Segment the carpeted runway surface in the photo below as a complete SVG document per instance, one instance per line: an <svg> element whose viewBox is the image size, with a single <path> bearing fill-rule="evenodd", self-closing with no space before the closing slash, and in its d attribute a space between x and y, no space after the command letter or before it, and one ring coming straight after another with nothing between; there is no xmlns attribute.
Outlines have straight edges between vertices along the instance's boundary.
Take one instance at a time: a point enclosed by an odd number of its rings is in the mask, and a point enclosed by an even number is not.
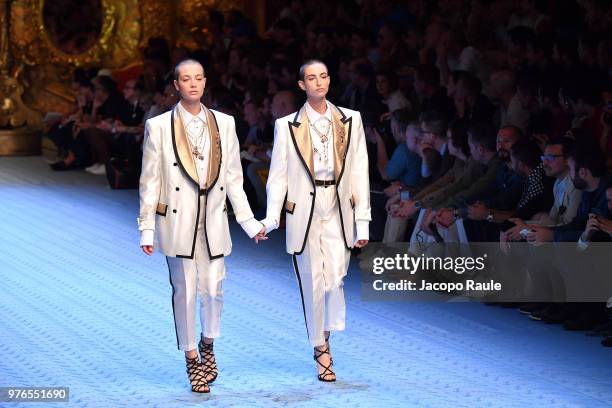
<svg viewBox="0 0 612 408"><path fill-rule="evenodd" d="M599 339L530 320L515 310L464 303L377 303L360 301L358 268L353 264L346 283L347 330L331 337L338 382L331 384L318 383L310 346L307 341L297 284L289 255L284 252L284 231L275 231L265 243L255 246L236 224L232 224L233 253L227 260L222 335L214 345L221 374L208 396L190 393L182 353L176 349L168 273L163 255L147 257L139 250L137 225L138 200L136 191L111 191L103 178L82 172L52 173L41 157L0 159L0 386L69 386L70 403L42 404L32 406L133 407L233 406L238 407L599 407L612 406L612 351L599 346ZM30 406L4 402L0 406Z"/></svg>

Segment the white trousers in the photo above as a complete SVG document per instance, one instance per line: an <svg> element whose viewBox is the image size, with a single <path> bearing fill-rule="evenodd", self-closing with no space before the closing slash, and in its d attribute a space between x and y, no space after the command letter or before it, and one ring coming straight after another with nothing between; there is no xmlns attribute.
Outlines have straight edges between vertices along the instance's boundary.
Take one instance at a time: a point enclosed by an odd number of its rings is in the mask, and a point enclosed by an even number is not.
<svg viewBox="0 0 612 408"><path fill-rule="evenodd" d="M201 332L204 337L215 338L220 336L220 322L223 303L223 294L222 283L225 276L224 257L210 260L204 237L203 223L201 222L198 230L195 251L193 259L171 257L167 257L170 276L170 282L172 286L172 302L178 349L185 351L196 349L198 340L196 329L197 301L199 296L199 314L201 326Z"/></svg>
<svg viewBox="0 0 612 408"><path fill-rule="evenodd" d="M343 277L346 275L350 260L350 251L346 249L342 235L342 229L334 187L330 186L326 188L321 186L317 188L313 214L305 248L301 255L293 255L293 264L300 289L307 333L311 346L320 346L325 344L324 331L345 330L345 304L343 288Z"/></svg>

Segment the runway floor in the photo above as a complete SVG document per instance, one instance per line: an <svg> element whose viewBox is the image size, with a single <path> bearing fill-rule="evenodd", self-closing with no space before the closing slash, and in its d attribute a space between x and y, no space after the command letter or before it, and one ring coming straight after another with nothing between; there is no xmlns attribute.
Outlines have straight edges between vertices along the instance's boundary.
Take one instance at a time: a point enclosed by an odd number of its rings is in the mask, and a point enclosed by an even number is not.
<svg viewBox="0 0 612 408"><path fill-rule="evenodd" d="M52 173L41 157L0 159L0 386L69 386L71 407L182 407L186 406L293 407L612 407L612 351L599 346L599 339L530 320L516 311L466 303L377 303L360 301L358 269L353 264L346 282L347 330L331 338L338 381L329 385L316 381L312 351L307 341L297 284L289 257L284 250L284 231L273 233L268 241L256 247L236 224L232 224L233 254L228 258L222 331L215 348L221 372L209 395L197 395L189 392L182 353L176 350L168 274L164 258L159 253L149 259L139 251L136 221L138 206L137 191L111 191L103 178L82 172Z"/></svg>

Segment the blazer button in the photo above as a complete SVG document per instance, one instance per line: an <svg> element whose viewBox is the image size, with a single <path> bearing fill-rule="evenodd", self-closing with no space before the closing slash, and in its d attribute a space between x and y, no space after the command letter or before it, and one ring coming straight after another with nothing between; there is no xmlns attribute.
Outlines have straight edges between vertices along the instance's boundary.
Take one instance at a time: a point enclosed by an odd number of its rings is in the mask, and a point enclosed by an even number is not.
<svg viewBox="0 0 612 408"><path fill-rule="evenodd" d="M223 191L223 187L220 187L220 190Z"/></svg>
<svg viewBox="0 0 612 408"><path fill-rule="evenodd" d="M176 187L176 191L179 191L180 190L179 187Z"/></svg>
<svg viewBox="0 0 612 408"><path fill-rule="evenodd" d="M175 209L173 209L173 213L177 213L177 210Z"/></svg>
<svg viewBox="0 0 612 408"><path fill-rule="evenodd" d="M310 195L313 196L314 196L314 192L310 192Z"/></svg>
<svg viewBox="0 0 612 408"><path fill-rule="evenodd" d="M174 162L173 165L174 166L178 166L178 163Z"/></svg>

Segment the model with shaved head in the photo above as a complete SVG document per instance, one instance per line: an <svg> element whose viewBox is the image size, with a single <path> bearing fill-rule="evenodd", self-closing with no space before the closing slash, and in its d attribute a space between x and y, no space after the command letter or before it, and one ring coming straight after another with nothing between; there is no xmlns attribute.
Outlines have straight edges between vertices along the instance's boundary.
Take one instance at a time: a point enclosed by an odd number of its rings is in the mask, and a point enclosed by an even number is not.
<svg viewBox="0 0 612 408"><path fill-rule="evenodd" d="M307 101L300 109L276 120L274 143L267 185L267 215L262 222L268 232L278 227L283 206L286 212L287 251L292 257L301 295L308 339L314 350L319 380L327 382L336 380L329 344L331 331L345 329L345 305L343 289L343 279L347 272L351 248L365 246L368 242L370 217L368 162L363 126L359 112L335 106L326 99L331 79L324 63L318 60L309 60L300 67L298 86L306 95Z"/></svg>
<svg viewBox="0 0 612 408"><path fill-rule="evenodd" d="M257 242L262 238L265 231L261 223L255 220L243 189L243 177L234 117L207 108L201 102L206 82L204 67L197 61L189 59L177 63L174 72L174 86L180 95L180 101L168 112L148 120L145 126L145 138L143 148L143 166L140 181L140 214L138 219L142 251L151 256L156 246L166 256L172 289L172 303L178 348L185 353L187 371L192 391L202 393L210 392L209 384L216 380L219 373L213 351L213 340L220 336L220 322L223 299L222 283L225 276L224 257L232 252L225 201L229 197L237 220L247 234ZM198 295L201 332L198 337L196 330L196 300Z"/></svg>

